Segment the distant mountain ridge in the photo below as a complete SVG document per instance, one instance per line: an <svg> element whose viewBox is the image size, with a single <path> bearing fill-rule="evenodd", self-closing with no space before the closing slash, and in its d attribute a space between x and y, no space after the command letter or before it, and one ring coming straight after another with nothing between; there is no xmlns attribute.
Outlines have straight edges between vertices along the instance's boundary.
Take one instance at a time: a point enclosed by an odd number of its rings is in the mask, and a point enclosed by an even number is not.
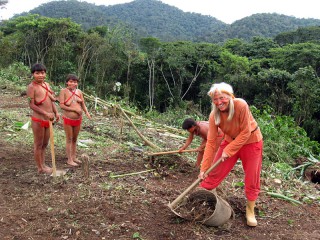
<svg viewBox="0 0 320 240"><path fill-rule="evenodd" d="M301 27L316 26L320 26L320 19L300 19L289 16L277 14L255 14L237 21L231 24L227 24L213 17L199 14L186 12L157 0L138 0L128 3L120 4L109 6L99 6L85 2L79 2L75 0L69 0L65 1L55 1L43 4L29 12L30 13L55 18L70 18L75 22L82 25L85 30L100 25L114 25L119 23L123 23L131 28L141 37L145 37L150 36L158 38L163 41L177 41L182 40L200 42L200 41L211 42L221 42L231 38L241 38L249 41L253 36L274 37L278 34L287 31L292 31ZM26 15L27 13L21 14Z"/></svg>

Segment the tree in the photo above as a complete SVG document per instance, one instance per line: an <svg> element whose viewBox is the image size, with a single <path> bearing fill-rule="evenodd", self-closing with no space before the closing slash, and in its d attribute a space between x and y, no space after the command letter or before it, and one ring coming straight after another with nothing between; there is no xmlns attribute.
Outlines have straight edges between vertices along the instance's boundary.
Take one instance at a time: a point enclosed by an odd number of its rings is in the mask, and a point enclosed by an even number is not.
<svg viewBox="0 0 320 240"><path fill-rule="evenodd" d="M309 27L301 27L294 31L286 32L278 34L274 39L279 45L283 46L289 44L299 43L308 42L318 42L319 44L320 34L320 27L318 26L313 26Z"/></svg>
<svg viewBox="0 0 320 240"><path fill-rule="evenodd" d="M299 125L303 124L306 120L314 118L314 114L320 112L320 97L319 99L320 91L320 79L316 75L312 67L310 65L309 67L301 68L293 74L293 80L288 86L292 92L293 104L293 115L296 121Z"/></svg>
<svg viewBox="0 0 320 240"><path fill-rule="evenodd" d="M319 99L320 91L320 79L316 75L314 70L310 65L309 67L301 68L293 74L293 81L289 84L289 88L292 92L292 99L293 105L292 110L292 114L295 119L296 123L303 127L311 138L318 141L320 140L320 128L319 124L320 116L320 97Z"/></svg>
<svg viewBox="0 0 320 240"><path fill-rule="evenodd" d="M140 45L141 49L145 54L146 52L146 56L149 72L149 76L148 80L149 86L149 109L151 112L154 106L155 88L155 67L156 59L159 53L160 49L160 43L159 39L155 38L142 38L140 41Z"/></svg>
<svg viewBox="0 0 320 240"><path fill-rule="evenodd" d="M13 35L5 36L1 31L0 34L0 66L5 67L9 66L12 63L20 60L20 55L18 51L17 50L21 48L21 43L20 38L15 34L11 34Z"/></svg>
<svg viewBox="0 0 320 240"><path fill-rule="evenodd" d="M279 45L270 38L258 37L253 37L252 41L250 43L246 44L245 49L243 53L243 56L245 56L251 59L257 59L270 58L271 56L270 51L268 50L272 49L279 48Z"/></svg>
<svg viewBox="0 0 320 240"><path fill-rule="evenodd" d="M291 111L291 93L288 87L288 83L292 82L292 75L286 71L277 69L266 69L258 73L256 83L254 104L261 107L265 105L269 105L275 110L275 114L284 115L290 115Z"/></svg>
<svg viewBox="0 0 320 240"><path fill-rule="evenodd" d="M318 76L320 76L320 45L313 43L301 43L295 44L287 45L281 48L276 48L270 50L273 61L272 63L273 67L280 69L285 70L291 73L297 72L299 68L303 68L309 66L310 66L314 69Z"/></svg>
<svg viewBox="0 0 320 240"><path fill-rule="evenodd" d="M231 53L236 55L243 56L246 45L245 41L240 39L234 38L236 39L229 39L224 43L223 47Z"/></svg>
<svg viewBox="0 0 320 240"><path fill-rule="evenodd" d="M106 43L102 37L96 32L90 32L87 34L82 32L77 40L76 50L77 70L78 77L82 79L81 83L82 89L85 84L85 79L86 81L90 68L91 70L90 66L94 61L97 57L101 50L100 48Z"/></svg>
<svg viewBox="0 0 320 240"><path fill-rule="evenodd" d="M29 15L27 16L19 17L5 22L1 28L4 34L2 41L3 42L7 39L16 40L10 44L15 46L14 53L17 57L13 60L24 62L28 67L37 62L41 62L48 66L48 74L55 83L66 73L75 69L75 67L72 63L73 60L72 55L72 47L80 30L80 26L74 23L69 19L55 19L44 17L37 15Z"/></svg>
<svg viewBox="0 0 320 240"><path fill-rule="evenodd" d="M78 74L86 81L86 85L90 84L96 95L100 97L104 98L113 93L111 92L116 82L125 82L122 78L127 69L126 63L127 59L124 53L125 51L126 41L130 41L128 37L128 31L120 25L119 26L111 27L103 26L91 29L86 33L82 33L77 42L76 50L77 56ZM81 86L84 87L84 80Z"/></svg>
<svg viewBox="0 0 320 240"><path fill-rule="evenodd" d="M247 73L249 70L249 61L246 57L242 57L237 55L235 55L224 49L221 53L220 58L221 56L220 62L217 67L217 70L219 74L218 80L219 79L223 80L221 81L226 81L228 80L230 76L234 75L239 76L244 73Z"/></svg>

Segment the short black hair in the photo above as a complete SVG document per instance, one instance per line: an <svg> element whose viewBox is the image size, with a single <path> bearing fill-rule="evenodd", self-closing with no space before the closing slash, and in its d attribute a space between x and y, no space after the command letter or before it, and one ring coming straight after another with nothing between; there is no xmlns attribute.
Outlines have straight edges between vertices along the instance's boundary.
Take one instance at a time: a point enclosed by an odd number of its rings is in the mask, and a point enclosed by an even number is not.
<svg viewBox="0 0 320 240"><path fill-rule="evenodd" d="M31 68L31 72L32 74L37 71L42 71L46 72L46 68L43 64L39 63L34 64Z"/></svg>
<svg viewBox="0 0 320 240"><path fill-rule="evenodd" d="M69 80L75 80L79 82L79 78L74 74L68 74L66 80L67 83Z"/></svg>
<svg viewBox="0 0 320 240"><path fill-rule="evenodd" d="M185 130L187 130L194 126L196 126L196 122L195 120L191 118L186 118L188 119L185 119L182 125L182 128Z"/></svg>

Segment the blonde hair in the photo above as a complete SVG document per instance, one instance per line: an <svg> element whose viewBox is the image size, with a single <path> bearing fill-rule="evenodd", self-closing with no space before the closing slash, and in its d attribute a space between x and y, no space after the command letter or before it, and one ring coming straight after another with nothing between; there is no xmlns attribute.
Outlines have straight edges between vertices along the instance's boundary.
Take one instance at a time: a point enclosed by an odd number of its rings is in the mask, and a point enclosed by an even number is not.
<svg viewBox="0 0 320 240"><path fill-rule="evenodd" d="M233 118L234 114L234 100L233 102L234 97L233 90L232 86L226 83L222 82L223 83L217 83L213 84L208 93L212 100L214 98L214 94L216 93L220 94L224 93L228 95L229 97L229 114L227 120L229 121ZM220 110L214 105L216 104L212 104L212 109L215 119L215 125L219 125L221 121L220 112Z"/></svg>

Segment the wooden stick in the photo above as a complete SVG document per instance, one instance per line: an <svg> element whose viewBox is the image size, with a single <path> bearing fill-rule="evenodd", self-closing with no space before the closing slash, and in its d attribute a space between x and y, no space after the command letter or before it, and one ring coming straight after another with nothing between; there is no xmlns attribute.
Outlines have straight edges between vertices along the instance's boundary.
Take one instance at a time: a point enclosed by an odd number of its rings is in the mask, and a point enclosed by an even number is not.
<svg viewBox="0 0 320 240"><path fill-rule="evenodd" d="M163 129L168 129L166 130L171 131L180 134L185 134L185 131L181 129L179 129L169 126L153 122L142 117L136 114L125 109L122 109L126 114L132 116L135 120L143 122L144 126L146 122L151 123L152 125L160 127L163 131ZM88 100L93 101L93 102L101 105L113 108L115 105L114 103L110 103L100 98L89 95L84 92L83 93L84 97ZM120 106L119 107L120 109Z"/></svg>
<svg viewBox="0 0 320 240"><path fill-rule="evenodd" d="M148 153L148 156L154 156L159 155L172 154L179 153L179 150L176 150L172 151L162 152ZM196 152L199 150L195 149L188 149L186 150L182 150L181 153L188 152Z"/></svg>
<svg viewBox="0 0 320 240"><path fill-rule="evenodd" d="M199 178L195 181L182 193L171 203L168 204L168 207L171 209L173 209L185 196L199 184L199 183L203 180ZM221 158L211 166L205 173L205 175L207 175L216 167L222 162L222 158Z"/></svg>
<svg viewBox="0 0 320 240"><path fill-rule="evenodd" d="M129 122L140 137L147 145L151 147L156 149L160 149L159 147L155 145L151 142L146 139L140 132L136 127L131 120L119 105L118 107L121 111L122 113Z"/></svg>
<svg viewBox="0 0 320 240"><path fill-rule="evenodd" d="M55 161L54 144L54 135L52 122L53 121L49 120L50 137L50 145L51 151L52 163L53 173L53 177L56 177L56 165Z"/></svg>
<svg viewBox="0 0 320 240"><path fill-rule="evenodd" d="M100 104L104 106L113 107L111 108L115 107L118 108L115 104L111 103L109 103L106 101L102 99L97 97L91 96L83 92L82 92L85 98L87 98L87 99L92 101L96 103L94 104ZM137 115L129 111L124 109L123 111L130 115L134 116L138 116Z"/></svg>
<svg viewBox="0 0 320 240"><path fill-rule="evenodd" d="M146 139L140 132L128 116L127 114L134 116L136 116L135 114L126 110L121 108L120 105L118 105L110 104L103 100L99 98L95 98L86 94L84 93L83 93L86 98L92 100L92 98L94 98L97 102L102 104L106 106L110 106L120 110L121 112L129 122L140 137L147 145L151 147L156 149L160 149L160 148L151 142Z"/></svg>
<svg viewBox="0 0 320 240"><path fill-rule="evenodd" d="M110 175L110 178L116 178L120 177L129 176L136 175L149 172L155 171L157 169L152 169L148 170L137 172L130 173L118 175Z"/></svg>

